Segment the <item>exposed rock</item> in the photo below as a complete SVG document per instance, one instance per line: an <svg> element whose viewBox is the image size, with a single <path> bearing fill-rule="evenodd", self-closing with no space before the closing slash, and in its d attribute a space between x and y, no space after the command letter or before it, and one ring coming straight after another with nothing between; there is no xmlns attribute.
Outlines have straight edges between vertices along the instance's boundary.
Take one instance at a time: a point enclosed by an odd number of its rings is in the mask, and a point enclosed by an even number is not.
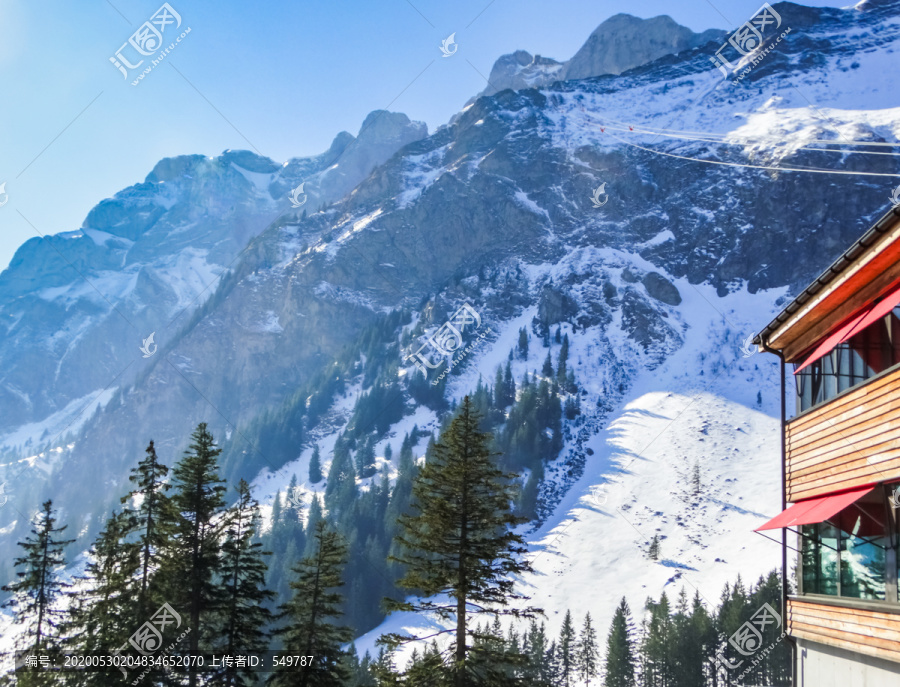
<svg viewBox="0 0 900 687"><path fill-rule="evenodd" d="M676 306L680 304L682 300L680 293L676 287L658 272L649 272L643 277L642 282L649 295L657 300L669 305Z"/></svg>

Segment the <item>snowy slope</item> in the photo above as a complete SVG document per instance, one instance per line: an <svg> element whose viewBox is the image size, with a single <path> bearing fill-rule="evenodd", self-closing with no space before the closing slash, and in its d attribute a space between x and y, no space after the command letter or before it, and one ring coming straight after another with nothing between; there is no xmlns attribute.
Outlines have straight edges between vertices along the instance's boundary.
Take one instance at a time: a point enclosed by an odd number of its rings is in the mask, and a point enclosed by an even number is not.
<svg viewBox="0 0 900 687"><path fill-rule="evenodd" d="M557 633L567 608L579 617L589 610L604 634L620 597L626 596L638 618L647 596L658 598L663 590L673 598L683 586L691 596L695 589L712 609L724 584L740 575L749 582L780 564L780 547L751 531L780 509L777 379L775 359L742 356L740 342L779 309L773 304L782 293L735 293L721 299L708 287L692 287L683 279L675 282L685 299L674 311L686 326L684 346L655 370L640 372L627 396L612 414L606 426L586 444L591 450L583 477L573 485L552 517L538 530L527 536L534 573L520 580L520 591L531 596L530 604L544 608L551 633ZM385 632L434 630L435 620L398 613L356 641L359 651L377 652L374 641ZM576 365L576 374L588 384L603 375L586 353L597 332L571 334L570 360ZM488 379L496 364L496 351L505 353L519 322L504 327L505 339L479 360L478 369ZM656 562L647 558L647 546L654 533L661 537L661 556ZM690 478L695 462L700 465L701 491L694 495ZM546 353L539 345L530 363ZM758 391L764 399L761 407L756 404Z"/></svg>

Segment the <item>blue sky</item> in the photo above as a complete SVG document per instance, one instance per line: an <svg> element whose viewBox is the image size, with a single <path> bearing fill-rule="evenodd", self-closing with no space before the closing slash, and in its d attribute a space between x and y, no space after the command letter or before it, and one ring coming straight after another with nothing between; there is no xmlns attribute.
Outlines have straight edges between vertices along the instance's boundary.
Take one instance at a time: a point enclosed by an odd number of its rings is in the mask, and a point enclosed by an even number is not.
<svg viewBox="0 0 900 687"><path fill-rule="evenodd" d="M367 112L386 107L427 123L431 132L485 86L485 79L498 56L520 49L567 60L603 20L622 11L646 18L666 13L695 31L711 28L733 29L757 11L760 0L686 0L676 3L659 0L415 0L264 2L169 0L183 24L165 27L164 46L189 27L191 32L135 87L108 60L161 5L161 0L91 0L87 2L0 0L0 183L6 182L7 203L0 208L0 269L6 267L20 243L36 235L76 230L94 204L143 179L160 158L181 154L219 155L224 149L253 149L276 160L322 152L341 129L356 134ZM439 48L441 41L455 31L458 54L443 60ZM801 4L840 7L848 0L818 0Z"/></svg>

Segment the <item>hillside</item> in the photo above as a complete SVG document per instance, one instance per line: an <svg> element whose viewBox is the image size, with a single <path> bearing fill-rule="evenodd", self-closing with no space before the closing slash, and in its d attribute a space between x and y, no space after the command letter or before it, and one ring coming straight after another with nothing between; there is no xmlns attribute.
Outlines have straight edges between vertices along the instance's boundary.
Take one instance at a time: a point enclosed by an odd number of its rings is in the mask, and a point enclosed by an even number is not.
<svg viewBox="0 0 900 687"><path fill-rule="evenodd" d="M480 97L430 136L404 117L395 149L360 167L359 180L294 213L284 200L292 185L325 173L321 162L292 173L248 152L230 152L213 161L177 157L126 193L160 208L173 177L210 167L209 187L176 182L185 195L164 214L169 238L179 246L177 212L201 213L240 191L238 218L210 220L222 257L195 263L184 244L165 253L171 272L156 267L167 308L143 311L142 267L114 266L139 238L111 231L122 212L133 222L151 212L120 197L99 228L92 223L72 239L90 248L91 269L109 272L110 299L145 313L136 333L120 334L57 405L7 421L6 475L17 474L9 504L0 513L0 560L9 561L35 504L49 493L84 551L125 488L128 472L152 437L165 462L175 463L196 423L207 422L223 448L223 477L251 481L269 519L276 493L283 494L293 476L303 504L324 488L305 479L315 443L327 473L339 435L357 452L368 442L388 477L395 479L403 440L417 426L412 452L419 460L450 408L508 363L521 401L526 373L539 387L548 350L555 371L565 336L572 381L559 377L554 401L573 410L558 425L534 426L539 458L511 439L511 461L534 491L532 527L526 528L536 572L521 581L556 633L564 609L590 610L604 634L615 605L624 594L636 609L665 590L695 589L712 605L726 580L753 580L779 563L779 548L751 530L778 509L777 384L774 359L744 356L741 344L881 213L899 176L900 74L892 67L900 42L899 2L870 2L848 10L815 9L782 2L775 6L791 33L737 86L709 63L717 42L694 46L623 72ZM485 337L436 387L437 368L423 381L409 357L466 302L481 319L464 341ZM98 307L74 279L52 294L28 281L12 308ZM424 622L398 616L381 625L368 608L357 647L369 649L381 630ZM3 338L13 357L33 348L45 333L11 325ZM42 262L29 246L0 279L3 289ZM15 369L3 381L12 404L37 397L13 379ZM145 359L137 347L149 331L156 331L159 351ZM59 350L98 344L67 330ZM515 399L499 409L496 430L511 436L506 414L517 408ZM661 559L649 562L645 548L654 533L661 537ZM239 230L248 218L270 218L265 230ZM169 316L191 298L194 305L170 328ZM374 488L378 477L357 477L362 494ZM212 294L200 284L225 269ZM522 329L529 341L527 356L518 354ZM87 416L75 412L89 401L97 407ZM53 377L46 360L30 363ZM699 465L700 491L691 481Z"/></svg>

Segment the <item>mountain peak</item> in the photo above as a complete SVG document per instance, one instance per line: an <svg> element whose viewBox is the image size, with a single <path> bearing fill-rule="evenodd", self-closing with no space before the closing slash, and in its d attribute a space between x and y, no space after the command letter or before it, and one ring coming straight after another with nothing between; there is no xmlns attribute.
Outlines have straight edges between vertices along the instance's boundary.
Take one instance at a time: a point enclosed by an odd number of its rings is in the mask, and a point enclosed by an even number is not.
<svg viewBox="0 0 900 687"><path fill-rule="evenodd" d="M533 56L524 49L503 55L495 62L489 77L489 86L479 95L492 95L504 89L518 90L543 86L556 81L588 78L608 74L617 74L648 63L666 55L680 52L724 37L726 32L713 29L698 33L680 25L667 15L644 19L625 13L619 13L608 18L593 31L584 44L569 61L562 62L538 55Z"/></svg>

